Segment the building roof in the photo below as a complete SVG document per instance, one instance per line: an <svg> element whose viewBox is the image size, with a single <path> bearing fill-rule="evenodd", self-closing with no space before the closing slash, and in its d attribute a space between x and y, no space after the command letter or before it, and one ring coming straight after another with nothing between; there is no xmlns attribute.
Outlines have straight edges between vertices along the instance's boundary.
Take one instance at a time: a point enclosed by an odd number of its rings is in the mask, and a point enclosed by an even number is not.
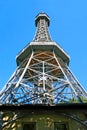
<svg viewBox="0 0 87 130"><path fill-rule="evenodd" d="M9 104L4 105L0 105L0 110L3 111L9 111L7 110L11 111L15 110L14 111L18 110L16 111L20 110L18 111L23 110L27 110L32 111L30 110L34 111L35 109L35 111L42 110L42 111L46 110L49 111L47 110L51 111L49 110L54 111L62 111L60 112L65 111L74 111L72 112L76 111L79 112L77 111L82 111L83 112L87 111L87 103L82 103L84 104L80 103L70 103L72 104L68 103L70 104L61 104L49 106L50 105L40 104L35 105L37 104L33 105L34 104L28 104L24 105L26 104L22 105L21 104L17 105L7 105Z"/></svg>

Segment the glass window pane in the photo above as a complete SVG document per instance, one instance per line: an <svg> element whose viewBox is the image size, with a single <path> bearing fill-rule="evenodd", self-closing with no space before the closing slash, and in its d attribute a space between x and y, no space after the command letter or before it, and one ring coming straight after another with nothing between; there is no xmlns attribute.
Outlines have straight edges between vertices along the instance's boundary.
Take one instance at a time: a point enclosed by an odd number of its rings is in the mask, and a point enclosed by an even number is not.
<svg viewBox="0 0 87 130"><path fill-rule="evenodd" d="M56 123L58 122L54 123L54 130L68 130L67 127L67 123Z"/></svg>
<svg viewBox="0 0 87 130"><path fill-rule="evenodd" d="M26 125L26 122L23 126L23 130L36 130L36 123L27 123Z"/></svg>

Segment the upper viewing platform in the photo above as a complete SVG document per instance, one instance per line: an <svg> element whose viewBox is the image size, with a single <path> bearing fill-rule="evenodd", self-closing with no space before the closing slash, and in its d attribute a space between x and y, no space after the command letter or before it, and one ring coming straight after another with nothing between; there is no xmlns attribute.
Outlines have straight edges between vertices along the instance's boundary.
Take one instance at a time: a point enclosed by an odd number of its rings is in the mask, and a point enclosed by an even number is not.
<svg viewBox="0 0 87 130"><path fill-rule="evenodd" d="M37 25L40 20L41 19L45 19L47 22L49 27L50 23L50 19L49 16L45 13L40 13L36 16L35 20L35 24L37 28Z"/></svg>
<svg viewBox="0 0 87 130"><path fill-rule="evenodd" d="M37 27L35 35L33 41L31 42L24 48L22 50L17 56L16 59L18 67L19 66L21 62L25 60L25 58L26 58L32 53L32 49L34 52L39 51L44 51L55 52L55 54L59 57L67 64L69 64L69 60L70 58L68 54L55 42L53 42L51 38L49 33L48 28L50 24L50 19L48 15L44 13L39 13L35 18L35 26Z"/></svg>
<svg viewBox="0 0 87 130"><path fill-rule="evenodd" d="M35 19L35 24L37 28L37 29L34 40L34 41L38 42L37 41L41 42L45 41L46 42L52 41L50 35L49 34L48 27L50 24L50 20L47 14L43 13L41 13L37 15Z"/></svg>

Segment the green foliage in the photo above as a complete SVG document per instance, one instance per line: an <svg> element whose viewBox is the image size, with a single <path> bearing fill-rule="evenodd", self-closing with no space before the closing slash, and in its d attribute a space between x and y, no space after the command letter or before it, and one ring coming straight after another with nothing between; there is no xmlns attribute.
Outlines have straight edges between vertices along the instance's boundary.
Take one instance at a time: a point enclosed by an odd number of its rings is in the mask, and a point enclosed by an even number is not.
<svg viewBox="0 0 87 130"><path fill-rule="evenodd" d="M75 98L72 99L68 102L73 103L80 103L79 99L75 97ZM87 103L87 98L81 96L79 97L82 102L83 103Z"/></svg>

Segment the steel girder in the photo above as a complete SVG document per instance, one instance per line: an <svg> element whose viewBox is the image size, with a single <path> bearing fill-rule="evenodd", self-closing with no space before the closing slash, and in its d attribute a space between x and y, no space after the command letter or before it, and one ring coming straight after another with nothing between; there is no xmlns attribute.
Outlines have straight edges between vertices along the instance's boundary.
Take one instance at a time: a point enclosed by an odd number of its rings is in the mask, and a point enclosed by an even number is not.
<svg viewBox="0 0 87 130"><path fill-rule="evenodd" d="M72 73L68 67L63 61L60 57L56 56L54 52L44 51L38 51L34 52L32 51L31 55L28 56L18 67L12 76L3 89L0 93L0 104L48 104L50 105L62 103L85 102L86 99L87 101L87 95L85 91L81 86Z"/></svg>

